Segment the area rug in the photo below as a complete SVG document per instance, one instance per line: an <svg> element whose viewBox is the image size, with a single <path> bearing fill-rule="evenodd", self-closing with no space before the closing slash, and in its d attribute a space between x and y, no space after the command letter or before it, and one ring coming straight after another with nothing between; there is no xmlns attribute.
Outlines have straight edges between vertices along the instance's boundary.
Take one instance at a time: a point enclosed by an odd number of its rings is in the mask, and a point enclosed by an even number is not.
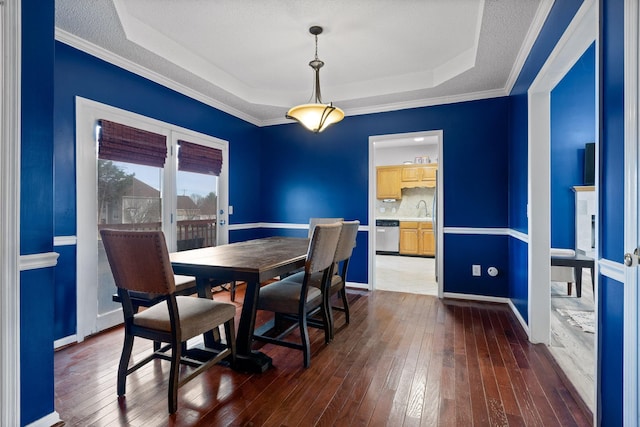
<svg viewBox="0 0 640 427"><path fill-rule="evenodd" d="M595 313L592 311L584 311L567 309L563 309L557 308L558 313L562 316L568 318L568 322L571 324L581 328L585 332L591 333L595 333Z"/></svg>

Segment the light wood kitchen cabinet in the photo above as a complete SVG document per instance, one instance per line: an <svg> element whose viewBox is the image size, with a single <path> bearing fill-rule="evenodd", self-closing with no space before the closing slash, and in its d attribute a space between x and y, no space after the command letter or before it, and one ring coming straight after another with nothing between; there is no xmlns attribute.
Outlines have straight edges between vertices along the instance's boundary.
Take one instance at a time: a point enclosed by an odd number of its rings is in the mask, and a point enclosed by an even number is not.
<svg viewBox="0 0 640 427"><path fill-rule="evenodd" d="M401 180L400 184L402 188L429 187L433 188L436 186L437 164L433 163L421 166L410 165L412 166L402 166Z"/></svg>
<svg viewBox="0 0 640 427"><path fill-rule="evenodd" d="M435 238L431 221L400 221L400 254L405 255L435 256Z"/></svg>
<svg viewBox="0 0 640 427"><path fill-rule="evenodd" d="M401 166L381 166L376 168L376 195L377 199L401 199L401 188L400 184L401 176Z"/></svg>
<svg viewBox="0 0 640 427"><path fill-rule="evenodd" d="M419 243L418 222L414 221L400 221L400 236L399 253L403 255L418 255L419 251Z"/></svg>
<svg viewBox="0 0 640 427"><path fill-rule="evenodd" d="M435 256L435 239L432 222L428 221L424 222L420 222L419 227L419 255L431 256Z"/></svg>

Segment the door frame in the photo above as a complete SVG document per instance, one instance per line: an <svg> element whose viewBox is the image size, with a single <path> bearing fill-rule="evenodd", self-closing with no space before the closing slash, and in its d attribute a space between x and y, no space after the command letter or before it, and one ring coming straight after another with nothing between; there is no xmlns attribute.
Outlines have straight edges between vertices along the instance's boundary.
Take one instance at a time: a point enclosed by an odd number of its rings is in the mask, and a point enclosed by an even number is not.
<svg viewBox="0 0 640 427"><path fill-rule="evenodd" d="M445 278L443 264L443 242L444 186L443 171L444 167L443 146L443 130L431 130L406 133L393 134L373 135L369 136L369 193L368 222L369 226L368 237L368 289L371 291L376 289L375 281L376 255L375 249L376 245L375 219L376 215L375 209L376 197L376 172L375 143L384 140L405 138L428 137L436 136L438 139L438 159L436 201L436 231L436 256L438 284L438 299L443 297L444 282Z"/></svg>
<svg viewBox="0 0 640 427"><path fill-rule="evenodd" d="M550 139L551 123L550 106L551 92L594 41L598 52L598 6L595 0L585 0L528 90L528 222L528 318L529 340L534 343L549 344L550 338L550 185ZM597 348L599 337L596 329L594 350L595 354L594 399L595 403L594 420L597 420L598 406L597 392L598 388L599 369ZM596 318L598 315L598 287L597 278L600 271L596 262L594 275ZM598 118L599 94L596 90L596 114L594 118L595 124L596 146L599 146ZM596 54L596 89L599 80L599 59ZM596 170L596 198L599 199L598 170ZM598 256L598 223L596 223L596 260Z"/></svg>
<svg viewBox="0 0 640 427"><path fill-rule="evenodd" d="M0 196L3 201L0 219L0 231L3 237L0 241L0 264L2 268L0 283L0 376L2 380L0 386L0 425L19 425L21 412L20 385L20 224L20 206L21 98L21 0L7 1L0 9L0 55L3 59L0 69L0 99L0 184Z"/></svg>
<svg viewBox="0 0 640 427"><path fill-rule="evenodd" d="M77 211L76 306L77 323L76 338L79 343L86 337L103 329L122 323L121 310L116 310L98 317L96 276L98 255L95 240L98 234L98 228L96 223L97 201L96 195L97 181L96 161L97 155L97 144L86 142L96 140L95 125L98 119L105 119L164 135L170 148L167 156L172 156L176 151L174 144L178 136L186 136L195 140L194 142L207 141L223 151L223 166L218 183L218 207L224 211L219 217L220 221L228 222L228 142L217 138L84 98L76 96L76 207ZM175 184L176 169L169 166L177 164L172 160L167 162L163 174L163 198L169 191L168 202L175 208L176 200ZM170 251L176 249L174 240L176 224L170 220L172 212L163 209L163 230L167 236L168 247ZM228 242L228 226L217 227L218 242Z"/></svg>
<svg viewBox="0 0 640 427"><path fill-rule="evenodd" d="M638 121L640 117L640 97L638 79L640 75L639 56L640 43L638 42L640 22L640 11L636 0L625 0L624 7L624 92L625 96L624 117L624 250L632 254L634 249L640 247L640 228L638 224L638 212L640 197L638 193L640 189L638 171L640 162ZM624 268L623 356L623 417L624 425L638 425L640 418L638 399L639 399L639 364L638 348L640 328L637 310L640 306L639 279L638 268Z"/></svg>

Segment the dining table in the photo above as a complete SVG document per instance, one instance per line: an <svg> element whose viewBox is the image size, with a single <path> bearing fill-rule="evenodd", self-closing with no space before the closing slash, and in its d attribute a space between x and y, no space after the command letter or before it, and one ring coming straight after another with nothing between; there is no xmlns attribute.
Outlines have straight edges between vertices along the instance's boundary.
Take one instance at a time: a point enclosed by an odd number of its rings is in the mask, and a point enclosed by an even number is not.
<svg viewBox="0 0 640 427"><path fill-rule="evenodd" d="M269 280L304 267L309 243L309 239L292 237L268 237L215 246L170 253L170 258L174 273L195 277L198 297L212 298L212 285L240 281L246 282L246 289L236 335L236 366L238 370L261 373L266 371L272 364L271 358L262 352L252 350L252 345L258 301L261 284ZM212 335L206 335L204 346L214 347L216 338Z"/></svg>

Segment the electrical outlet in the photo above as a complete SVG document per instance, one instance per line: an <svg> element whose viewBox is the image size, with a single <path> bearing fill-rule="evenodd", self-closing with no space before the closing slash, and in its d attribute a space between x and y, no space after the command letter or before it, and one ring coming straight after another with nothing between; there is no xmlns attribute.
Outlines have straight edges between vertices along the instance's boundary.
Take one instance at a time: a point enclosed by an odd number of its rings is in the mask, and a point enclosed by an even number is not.
<svg viewBox="0 0 640 427"><path fill-rule="evenodd" d="M481 266L479 265L472 265L472 275L475 276L481 276Z"/></svg>

